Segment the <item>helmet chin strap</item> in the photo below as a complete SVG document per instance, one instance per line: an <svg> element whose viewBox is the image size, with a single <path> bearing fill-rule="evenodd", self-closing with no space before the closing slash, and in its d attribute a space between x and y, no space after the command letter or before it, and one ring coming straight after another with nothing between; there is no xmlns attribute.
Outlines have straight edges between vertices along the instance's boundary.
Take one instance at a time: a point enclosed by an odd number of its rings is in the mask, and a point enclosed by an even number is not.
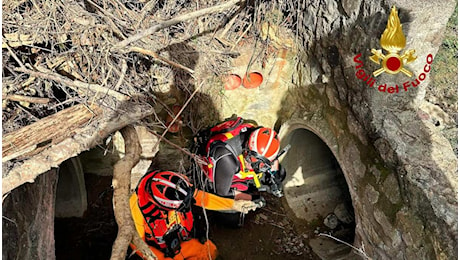
<svg viewBox="0 0 460 260"><path fill-rule="evenodd" d="M246 161L247 159L253 169L258 172L260 172L259 166L261 162L262 163L263 163L269 167L271 167L271 163L272 164L266 157L260 155L256 152L248 149L245 149L247 155L246 156ZM256 162L252 162L251 158L250 158L251 156L255 158L257 160Z"/></svg>
<svg viewBox="0 0 460 260"><path fill-rule="evenodd" d="M185 189L187 193L186 197L183 200L181 204L177 210L177 211L182 212L188 211L190 209L193 196L194 190L193 186L188 186L186 183L187 188Z"/></svg>

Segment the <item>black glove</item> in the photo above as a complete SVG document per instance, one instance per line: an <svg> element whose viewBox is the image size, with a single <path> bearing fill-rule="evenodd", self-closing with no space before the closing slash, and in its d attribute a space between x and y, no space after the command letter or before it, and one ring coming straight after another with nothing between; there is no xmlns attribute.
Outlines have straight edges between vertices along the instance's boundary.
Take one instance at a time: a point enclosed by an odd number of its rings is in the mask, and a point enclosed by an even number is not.
<svg viewBox="0 0 460 260"><path fill-rule="evenodd" d="M286 176L286 172L285 168L281 165L279 165L279 170L274 173L274 177L277 184L280 184L285 180Z"/></svg>
<svg viewBox="0 0 460 260"><path fill-rule="evenodd" d="M283 196L282 187L282 183L283 181L286 177L286 173L285 168L280 165L279 166L279 171L273 172L271 172L271 178L270 189L269 193L270 193L277 197L281 197Z"/></svg>

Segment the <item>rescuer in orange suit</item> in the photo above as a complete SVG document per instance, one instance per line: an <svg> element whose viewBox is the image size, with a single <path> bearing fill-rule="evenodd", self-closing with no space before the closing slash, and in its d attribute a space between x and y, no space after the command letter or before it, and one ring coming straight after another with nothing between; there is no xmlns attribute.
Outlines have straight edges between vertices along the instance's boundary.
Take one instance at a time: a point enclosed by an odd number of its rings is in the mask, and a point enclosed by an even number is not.
<svg viewBox="0 0 460 260"><path fill-rule="evenodd" d="M237 211L246 213L250 210L255 210L259 205L251 201L225 198L196 189L191 184L185 176L174 172L166 171L154 171L143 176L130 199L131 212L135 225L138 234L149 246L158 259L172 259L176 260L189 259L216 259L218 250L212 241L206 239L206 227L200 228L194 221L194 215L192 211L192 204L211 210L227 211ZM132 249L136 251L135 245L131 244ZM203 208L197 208L202 212ZM139 252L135 252L142 257Z"/></svg>

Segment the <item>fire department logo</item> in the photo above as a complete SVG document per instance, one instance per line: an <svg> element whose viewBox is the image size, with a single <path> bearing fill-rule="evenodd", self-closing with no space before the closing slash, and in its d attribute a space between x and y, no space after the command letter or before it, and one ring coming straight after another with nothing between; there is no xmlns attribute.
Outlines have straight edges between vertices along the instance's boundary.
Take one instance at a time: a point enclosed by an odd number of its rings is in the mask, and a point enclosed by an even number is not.
<svg viewBox="0 0 460 260"><path fill-rule="evenodd" d="M381 65L381 68L372 73L376 77L385 72L391 74L403 73L409 77L412 77L413 73L404 67L406 65L416 60L415 51L414 49L406 50L401 57L398 53L406 47L406 39L403 33L402 29L396 8L393 5L385 30L381 36L380 41L381 47L387 52L386 56L381 50L372 49L371 51L374 55L370 57L370 60L377 64Z"/></svg>

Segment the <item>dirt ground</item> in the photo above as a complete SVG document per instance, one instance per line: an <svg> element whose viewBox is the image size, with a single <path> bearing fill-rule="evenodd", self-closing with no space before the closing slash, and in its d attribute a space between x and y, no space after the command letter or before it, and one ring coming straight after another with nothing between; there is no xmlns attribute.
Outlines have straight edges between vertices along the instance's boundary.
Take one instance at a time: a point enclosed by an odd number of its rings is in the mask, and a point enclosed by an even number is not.
<svg viewBox="0 0 460 260"><path fill-rule="evenodd" d="M218 218L211 213L209 220L210 224L209 237L218 247L220 260L241 259L283 259L287 260L296 259L320 259L308 248L308 238L314 236L313 230L297 231L290 217L284 210L282 200L266 194L267 206L245 216L243 228L235 228L223 225L217 222ZM79 259L110 259L112 244L116 237L117 227L113 214L112 199L111 177L98 176L91 174L85 174L88 196L88 209L83 218L76 218L56 219L55 225L56 255L57 260L64 259L68 260ZM135 256L128 256L127 259L140 259Z"/></svg>
<svg viewBox="0 0 460 260"><path fill-rule="evenodd" d="M217 221L213 221L210 226L210 238L216 244L220 254L218 259L222 260L239 259L283 259L287 260L296 259L319 259L311 250L308 245L308 238L314 235L313 230L308 230L308 228L303 231L297 229L289 215L285 211L281 200L268 194L264 195L267 201L267 205L263 208L245 215L243 228L234 228L223 225Z"/></svg>

